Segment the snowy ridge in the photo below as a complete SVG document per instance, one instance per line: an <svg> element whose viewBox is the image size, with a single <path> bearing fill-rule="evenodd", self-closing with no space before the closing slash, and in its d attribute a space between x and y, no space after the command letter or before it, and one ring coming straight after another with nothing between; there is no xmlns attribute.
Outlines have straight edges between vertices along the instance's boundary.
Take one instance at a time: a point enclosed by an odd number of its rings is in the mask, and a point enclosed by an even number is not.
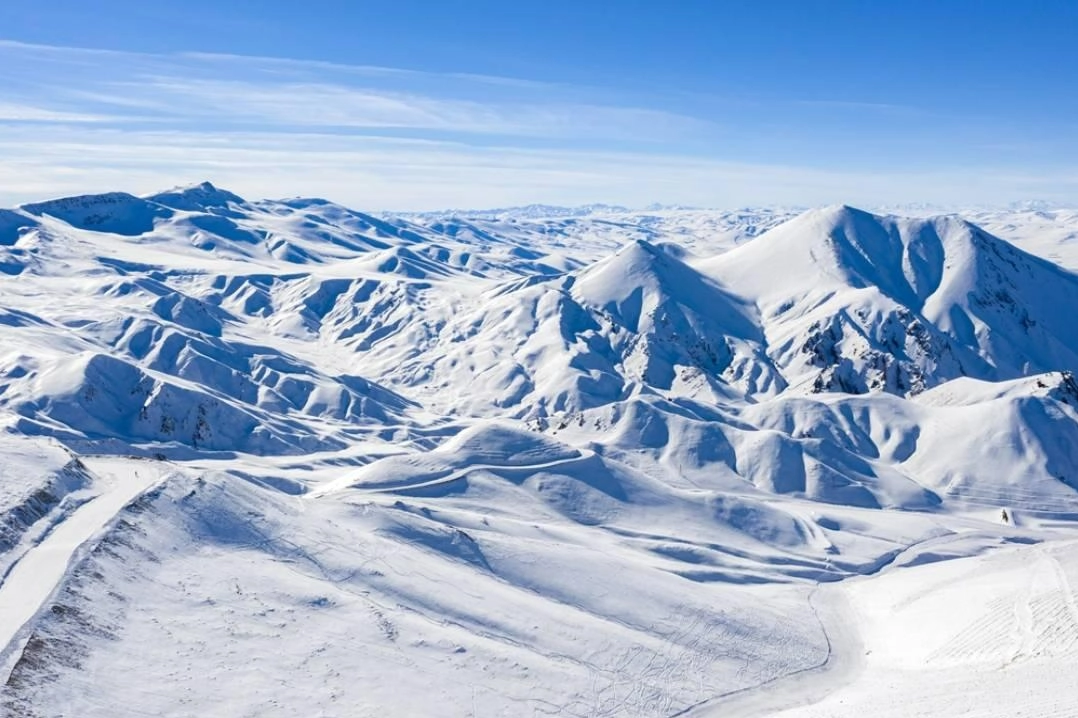
<svg viewBox="0 0 1078 718"><path fill-rule="evenodd" d="M709 261L706 269L741 295L755 298L766 333L791 384L861 393L877 387L893 393L915 392L962 375L999 381L1053 370L1075 371L1078 366L1078 334L1058 309L1078 302L1078 276L1028 254L956 217L910 220L875 216L845 207L810 212L786 224L752 244ZM782 283L768 282L765 268L782 273Z"/></svg>
<svg viewBox="0 0 1078 718"><path fill-rule="evenodd" d="M4 649L10 673L0 703L17 715L101 714L125 704L145 713L217 715L426 714L647 716L791 710L849 689L864 656L858 645L892 645L878 626L913 609L886 603L874 589L909 573L931 602L969 561L1010 571L1039 542L1067 536L1078 515L1078 281L1068 254L1078 214L1029 207L981 215L994 232L960 216L901 218L839 206L810 211L587 208L569 213L539 206L483 212L375 216L319 199L248 200L204 182L144 197L112 193L39 202L0 212L0 424L7 466L0 489L0 609L12 616ZM1002 645L977 654L961 631L929 658L968 677L985 655L1071 661L1071 564L1050 546L1037 555L1036 589L1010 615L1030 617L1014 648L995 604L982 607ZM901 655L864 663L875 681ZM853 605L865 632L835 623ZM819 675L827 690L804 687Z"/></svg>

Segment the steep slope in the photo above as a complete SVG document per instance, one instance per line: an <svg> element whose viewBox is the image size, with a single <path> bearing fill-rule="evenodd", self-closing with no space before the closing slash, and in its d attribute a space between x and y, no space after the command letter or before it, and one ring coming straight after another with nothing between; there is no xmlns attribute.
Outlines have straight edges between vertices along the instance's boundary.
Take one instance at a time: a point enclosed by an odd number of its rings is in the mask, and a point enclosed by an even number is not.
<svg viewBox="0 0 1078 718"><path fill-rule="evenodd" d="M436 402L454 387L471 386L454 409L479 414L507 412L511 416L544 420L557 413L573 412L618 400L642 391L730 400L745 393L777 393L783 385L761 349L763 338L753 321L752 309L671 254L644 241L633 241L611 257L569 274L551 279L541 278L493 286L483 294L457 297L457 305L422 351L405 359L384 378L390 382L412 385Z"/></svg>
<svg viewBox="0 0 1078 718"><path fill-rule="evenodd" d="M613 345L630 378L659 389L677 391L683 384L692 391L693 385L707 383L713 391L722 395L718 383L748 375L746 390L753 393L781 390L780 380L769 369L759 347L764 338L755 325L751 308L668 252L646 242L636 241L621 249L613 258L600 262L577 275L570 291L574 298L609 323L615 339Z"/></svg>
<svg viewBox="0 0 1078 718"><path fill-rule="evenodd" d="M906 219L876 216L844 206L813 211L764 234L755 242L700 264L703 270L758 306L770 353L790 384L811 391L834 390L861 393L876 388L895 393L916 392L960 376L1000 381L1048 371L1078 369L1078 329L1059 308L1078 303L1078 277L1027 253L958 218Z"/></svg>
<svg viewBox="0 0 1078 718"><path fill-rule="evenodd" d="M1078 271L1078 210L1073 209L1037 208L1016 207L1005 209L975 209L961 212L961 216L994 235L1004 238L1022 249L1073 271Z"/></svg>
<svg viewBox="0 0 1078 718"><path fill-rule="evenodd" d="M50 514L61 514L73 504L77 503L77 494L92 482L84 467L72 454L56 442L36 437L28 437L9 432L0 434L0 447L4 460L0 473L0 574L6 574L11 565L33 540L36 534L46 530Z"/></svg>
<svg viewBox="0 0 1078 718"><path fill-rule="evenodd" d="M125 236L137 236L153 230L156 221L172 217L172 212L164 206L124 193L107 193L66 198L24 205L20 209L24 212L35 217L57 219L75 228L117 234Z"/></svg>
<svg viewBox="0 0 1078 718"><path fill-rule="evenodd" d="M342 446L357 433L379 433L385 425L399 425L412 404L397 394L350 371L328 372L272 343L253 341L243 315L234 314L212 294L203 299L199 271L164 272L156 265L111 258L102 251L126 250L126 255L167 259L157 248L130 250L109 233L72 231L70 238L59 225L50 228L48 237L30 236L38 242L27 271L35 277L6 291L2 323L8 342L0 353L4 374L0 387L0 404L16 418L21 432L59 436L84 448L107 439L115 451L133 443L159 443L159 447L141 449L161 454L192 449L262 453L296 453Z"/></svg>

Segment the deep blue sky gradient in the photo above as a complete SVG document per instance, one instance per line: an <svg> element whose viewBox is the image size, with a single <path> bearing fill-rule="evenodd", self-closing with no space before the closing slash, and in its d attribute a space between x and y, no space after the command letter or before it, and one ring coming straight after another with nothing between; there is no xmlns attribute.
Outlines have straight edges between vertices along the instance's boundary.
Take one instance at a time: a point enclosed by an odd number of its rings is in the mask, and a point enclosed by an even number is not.
<svg viewBox="0 0 1078 718"><path fill-rule="evenodd" d="M1078 3L1062 0L1039 0L1027 3L1000 0L808 1L731 2L684 0L666 3L640 0L587 1L399 0L383 2L317 0L229 3L212 0L152 3L130 0L6 0L0 7L0 30L5 38L44 44L150 52L205 51L441 71L448 70L582 84L608 85L645 92L657 86L696 92L750 92L808 99L854 99L871 102L959 103L984 99L984 92L1026 101L1011 110L1022 115L1078 102L1073 83L1078 64Z"/></svg>
<svg viewBox="0 0 1078 718"><path fill-rule="evenodd" d="M424 95L477 102L586 103L653 110L710 123L709 131L656 131L653 136L532 136L513 142L516 148L636 152L825 171L878 174L885 171L990 174L999 180L983 199L1020 198L1032 190L1029 177L1055 175L1064 194L1078 169L1078 2L979 0L707 2L703 0L672 2L559 0L506 2L488 0L359 2L337 0L243 3L197 0L155 3L126 0L5 0L0 5L0 39L57 47L105 49L152 55L199 52L325 62L419 71L407 84L411 93L428 74ZM505 142L501 132L466 132L463 140L450 129L380 129L367 132L488 146ZM481 82L443 89L440 74L473 74L544 84L544 89ZM23 92L12 76L0 89ZM600 191L579 200L618 199ZM915 199L914 187L905 186L899 199ZM770 199L796 200L796 192L786 191ZM1011 173L1026 179L1007 189ZM308 66L304 81L336 82L315 78ZM202 130L219 126L207 114ZM380 90L395 89L384 78Z"/></svg>

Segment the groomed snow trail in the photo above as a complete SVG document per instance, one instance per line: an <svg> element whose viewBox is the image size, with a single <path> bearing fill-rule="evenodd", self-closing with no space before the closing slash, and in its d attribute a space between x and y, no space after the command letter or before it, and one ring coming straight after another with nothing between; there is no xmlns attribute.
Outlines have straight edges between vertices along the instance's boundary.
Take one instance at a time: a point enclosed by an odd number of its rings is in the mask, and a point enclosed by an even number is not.
<svg viewBox="0 0 1078 718"><path fill-rule="evenodd" d="M762 684L711 699L675 715L684 718L717 718L721 716L738 716L742 718L754 718L768 716L787 709L816 703L840 688L854 681L861 669L864 650L848 598L841 584L820 584L813 590L808 599L819 622L828 650L827 658L819 665L783 676Z"/></svg>
<svg viewBox="0 0 1078 718"><path fill-rule="evenodd" d="M811 701L769 714L779 718L928 718L947 714L973 717L1024 716L1031 718L1070 718L1078 714L1078 688L1073 679L1073 667L1078 656L1078 604L1072 587L1078 572L1078 542L1062 537L1048 537L1044 543L1006 547L976 556L906 567L851 582L846 593L857 611L848 618L857 626L865 644L860 656L861 669L852 680Z"/></svg>
<svg viewBox="0 0 1078 718"><path fill-rule="evenodd" d="M26 552L11 569L0 585L0 686L5 683L21 653L34 618L42 609L60 585L81 548L94 538L131 501L162 480L166 474L163 468L150 462L108 458L83 460L97 478L93 487L100 493L80 506L43 536L38 544Z"/></svg>

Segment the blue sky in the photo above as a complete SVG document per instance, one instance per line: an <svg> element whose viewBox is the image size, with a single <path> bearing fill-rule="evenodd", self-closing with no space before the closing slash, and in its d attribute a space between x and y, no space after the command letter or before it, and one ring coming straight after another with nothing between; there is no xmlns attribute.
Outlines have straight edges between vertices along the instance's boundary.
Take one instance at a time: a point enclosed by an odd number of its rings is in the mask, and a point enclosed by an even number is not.
<svg viewBox="0 0 1078 718"><path fill-rule="evenodd" d="M249 196L320 195L366 209L413 209L549 202L679 203L723 207L757 204L999 203L1030 198L1069 201L1078 189L1078 3L1046 0L1026 4L989 0L776 2L492 1L296 2L265 0L257 5L201 1L150 3L125 0L3 0L0 17L0 204L112 188L141 193L205 178Z"/></svg>

